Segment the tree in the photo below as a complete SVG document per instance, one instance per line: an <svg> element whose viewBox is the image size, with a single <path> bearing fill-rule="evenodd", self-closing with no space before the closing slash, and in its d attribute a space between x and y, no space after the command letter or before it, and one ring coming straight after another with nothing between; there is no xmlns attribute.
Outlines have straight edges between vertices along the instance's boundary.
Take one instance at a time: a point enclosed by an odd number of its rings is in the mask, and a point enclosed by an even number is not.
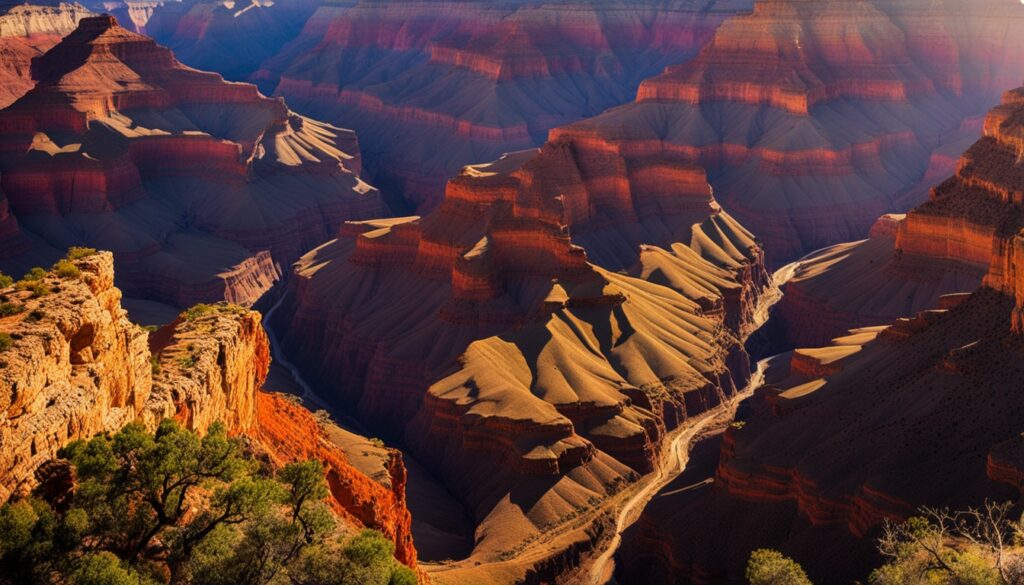
<svg viewBox="0 0 1024 585"><path fill-rule="evenodd" d="M879 551L888 562L873 572L869 578L871 585L1024 585L1024 557L1015 543L1023 533L1020 521L1010 518L1011 504L986 501L982 507L953 512L947 509L921 508L921 515L902 523L885 522L878 544Z"/></svg>
<svg viewBox="0 0 1024 585"><path fill-rule="evenodd" d="M745 575L751 585L812 585L801 566L791 559L774 550L766 549L760 549L754 551L749 558Z"/></svg>
<svg viewBox="0 0 1024 585"><path fill-rule="evenodd" d="M314 460L286 465L275 477L246 456L241 441L229 437L223 425L214 424L203 438L167 420L152 435L139 425L127 425L120 432L70 444L60 454L69 461L79 482L73 492L55 507L36 497L0 506L0 585L70 584L75 585L415 585L416 575L393 559L394 544L378 532L369 529L346 541L324 500L329 494L322 465Z"/></svg>

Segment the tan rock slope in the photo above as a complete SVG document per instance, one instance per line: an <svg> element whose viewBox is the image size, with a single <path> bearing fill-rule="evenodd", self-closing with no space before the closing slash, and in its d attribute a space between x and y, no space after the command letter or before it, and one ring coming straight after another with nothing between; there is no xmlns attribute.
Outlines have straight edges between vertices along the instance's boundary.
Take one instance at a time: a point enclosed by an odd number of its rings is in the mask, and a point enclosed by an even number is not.
<svg viewBox="0 0 1024 585"><path fill-rule="evenodd" d="M396 540L398 560L415 567L416 557L410 534L411 519L405 504L405 473L399 452L379 448L380 470L358 469L337 439L345 432L284 397L260 391L270 364L269 344L258 313L231 305L202 306L184 313L177 322L152 335L130 321L120 304L121 293L114 285L114 262L110 253L99 253L72 261L79 274L61 276L52 271L39 281L49 293L39 295L11 287L0 292L10 315L0 320L0 333L11 343L0 354L0 502L34 487L38 469L70 441L117 429L134 420L154 429L163 418L173 417L187 428L202 432L217 420L227 424L231 432L249 437L251 446L277 464L315 457L326 464L335 509L355 527L367 526L380 529Z"/></svg>
<svg viewBox="0 0 1024 585"><path fill-rule="evenodd" d="M951 261L975 265L987 260L988 269L978 292L942 297L937 307L888 326L857 330L826 348L798 350L775 367L751 407L750 415L724 435L714 486L666 497L648 511L627 554L626 576L633 583L671 570L693 582L740 582L745 557L754 547L778 547L807 567L815 583L845 583L863 577L873 561L871 539L884 517L906 518L920 505L963 507L979 504L986 497L1003 500L1017 497L1024 486L1020 388L1024 375L1024 340L1022 333L1024 222L1022 194L1024 170L1019 163L1024 127L1024 89L1012 90L986 120L985 134L965 155L955 176L935 189L932 200L916 209L899 229L897 246L923 266Z"/></svg>
<svg viewBox="0 0 1024 585"><path fill-rule="evenodd" d="M499 564L521 578L530 567L549 578L572 567L597 533L570 544L556 544L545 558L521 559L515 553L555 528L591 526L585 514L640 473L650 471L666 434L686 419L718 406L747 381L750 365L739 341L753 322L754 305L767 281L761 249L751 235L717 207L700 169L673 165L661 159L589 158L567 146L515 153L489 164L469 167L448 185L445 201L428 216L346 224L339 238L311 251L296 265L282 309L273 318L290 359L310 373L328 399L357 413L375 432L402 440L468 506L477 524L474 554L445 578L481 579L474 563ZM665 247L639 244L652 236ZM629 275L602 268L628 266Z"/></svg>
<svg viewBox="0 0 1024 585"><path fill-rule="evenodd" d="M81 18L93 15L79 3L49 2L43 0L30 4L0 4L0 108L6 107L29 91L34 85L31 73L31 63L33 58L40 56L59 42L61 38L74 30Z"/></svg>
<svg viewBox="0 0 1024 585"><path fill-rule="evenodd" d="M1000 92L1024 76L1022 55L1024 6L1013 0L984 0L980 2L857 0L761 0L750 14L728 18L697 57L641 84L636 102L551 133L552 139L570 138L617 143L633 151L668 152L705 167L722 207L762 238L772 264L778 265L826 245L863 238L879 214L904 211L920 202L922 182L935 178L928 171L935 149L976 131L982 113L997 103Z"/></svg>
<svg viewBox="0 0 1024 585"><path fill-rule="evenodd" d="M33 65L38 86L0 114L0 180L5 194L0 267L16 275L35 264L48 264L69 245L88 245L113 250L118 263L119 282L128 295L182 307L201 301L225 299L244 304L257 299L299 254L329 237L344 220L379 215L385 210L375 190L361 181L358 143L353 133L290 113L283 101L264 98L253 85L226 82L218 75L186 68L152 40L119 27L111 16L84 19L78 29Z"/></svg>

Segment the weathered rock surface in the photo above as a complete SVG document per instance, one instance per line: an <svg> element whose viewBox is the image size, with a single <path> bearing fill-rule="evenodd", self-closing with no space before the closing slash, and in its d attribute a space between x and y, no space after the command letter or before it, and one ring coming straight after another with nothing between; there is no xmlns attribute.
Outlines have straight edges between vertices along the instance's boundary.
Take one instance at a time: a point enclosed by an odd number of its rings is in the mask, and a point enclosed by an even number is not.
<svg viewBox="0 0 1024 585"><path fill-rule="evenodd" d="M39 481L61 481L52 470L42 469L68 441L114 431L134 420L154 429L163 418L173 418L189 429L203 432L215 421L225 422L231 432L249 437L253 449L266 454L275 465L312 458L325 462L334 508L355 527L379 528L396 541L396 555L401 562L415 567L416 555L410 532L410 516L405 504L405 472L399 452L367 446L366 450L378 450L384 461L379 470L355 467L340 440L345 432L286 398L260 391L270 364L269 344L258 313L224 303L185 313L178 321L151 335L130 321L120 304L121 292L114 285L114 263L111 253L104 252L73 261L82 275L61 278L52 272L42 281L52 292L33 299L29 291L1 290L4 300L24 310L0 320L0 332L11 337L12 345L0 354L0 501L23 494Z"/></svg>
<svg viewBox="0 0 1024 585"><path fill-rule="evenodd" d="M884 518L905 518L922 505L963 508L989 498L1001 501L1018 496L1024 465L1021 418L1024 406L1018 394L1024 370L1024 341L1021 336L1021 270L1024 248L1024 219L1021 195L1024 173L1017 160L1024 129L1024 90L1013 90L987 119L984 136L965 153L955 176L934 189L931 200L916 209L897 227L897 249L903 251L890 266L912 262L897 282L923 270L926 277L989 264L980 289L973 293L940 296L937 307L882 327L854 331L825 348L796 350L789 359L780 358L755 398L748 417L724 435L714 486L669 498L647 512L628 555L625 574L630 582L671 571L693 582L740 582L746 557L753 548L777 547L804 564L815 583L844 583L863 576L874 562L871 538ZM678 526L718 526L697 535ZM648 550L643 546L656 538L664 543ZM932 290L934 283L917 289Z"/></svg>
<svg viewBox="0 0 1024 585"><path fill-rule="evenodd" d="M567 143L508 155L493 163L471 166L449 184L444 203L427 216L346 224L339 238L309 253L296 266L284 304L273 319L290 359L310 373L332 401L353 410L378 433L403 438L415 456L438 474L471 511L478 525L474 558L501 559L548 528L565 524L653 465L666 432L683 420L717 406L747 380L750 366L739 342L752 320L753 305L767 282L762 251L751 235L717 207L700 169L606 151L597 156ZM592 541L566 545L574 551L550 566L569 570ZM630 276L609 270L627 268Z"/></svg>
<svg viewBox="0 0 1024 585"><path fill-rule="evenodd" d="M766 0L757 2L752 14L728 18L697 57L641 84L636 102L552 133L553 140L568 136L620 143L633 150L674 153L706 168L721 205L763 239L772 264L778 265L826 245L863 238L877 217L888 212L903 212L921 202L922 181L934 180L931 152L973 131L975 117L997 103L1000 92L1024 74L1022 54L1024 6L1012 0L987 0L981 3L931 2Z"/></svg>
<svg viewBox="0 0 1024 585"><path fill-rule="evenodd" d="M48 264L70 245L86 245L113 250L118 264L118 282L128 295L182 307L203 301L227 300L248 305L266 291L290 262L334 233L343 220L380 215L385 210L376 190L361 181L358 143L353 133L292 114L281 100L266 99L251 85L225 82L220 76L183 67L166 50L145 37L124 30L109 16L84 19L78 29L34 64L33 74L39 85L0 114L0 178L11 218L7 245L0 249L0 268L17 275L34 264Z"/></svg>
<svg viewBox="0 0 1024 585"><path fill-rule="evenodd" d="M33 58L40 56L59 42L61 38L74 30L81 18L92 15L82 4L72 3L39 1L32 4L8 5L0 6L0 108L5 107L29 91L34 85L31 73L31 62Z"/></svg>

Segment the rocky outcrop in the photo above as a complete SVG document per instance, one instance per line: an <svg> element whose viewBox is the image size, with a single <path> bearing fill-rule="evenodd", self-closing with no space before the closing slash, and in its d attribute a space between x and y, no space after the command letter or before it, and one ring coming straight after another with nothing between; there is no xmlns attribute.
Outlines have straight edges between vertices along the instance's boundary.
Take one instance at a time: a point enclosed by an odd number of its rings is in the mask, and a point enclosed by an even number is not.
<svg viewBox="0 0 1024 585"><path fill-rule="evenodd" d="M749 378L749 363L739 341L751 327L753 308L767 282L762 250L751 235L717 207L701 170L656 157L631 157L609 150L589 151L567 143L510 154L492 163L471 166L449 183L445 202L427 216L346 224L338 239L311 251L297 264L282 306L272 319L290 359L314 376L326 399L352 410L377 433L404 439L416 457L439 475L472 512L478 526L474 559L504 558L548 529L568 522L652 467L667 433L688 418L716 408ZM554 547L551 558L580 559L582 540ZM513 503L524 493L536 493L527 507ZM520 576L542 567L519 563Z"/></svg>
<svg viewBox="0 0 1024 585"><path fill-rule="evenodd" d="M353 526L378 528L396 541L396 557L402 562L415 568L416 554L410 531L411 518L405 503L405 471L399 453L386 451L382 477L355 467L341 444L334 437L344 432L289 399L261 391L270 363L268 339L257 313L232 304L200 305L183 313L178 320L151 335L130 321L120 303L122 293L114 285L114 263L111 253L103 252L72 260L75 271L49 272L34 291L11 287L1 291L5 315L0 321L0 463L0 501L24 494L36 484L68 481L51 462L60 448L74 440L117 430L129 422L139 422L154 430L163 418L173 418L189 429L204 433L213 422L224 422L232 433L247 437L252 449L267 456L274 466L311 458L324 461L335 510Z"/></svg>
<svg viewBox="0 0 1024 585"><path fill-rule="evenodd" d="M61 38L75 29L80 19L92 15L85 7L76 3L62 3L41 1L33 4L7 5L0 8L0 108L6 107L29 91L34 85L31 73L31 63L33 58L40 56L59 42Z"/></svg>
<svg viewBox="0 0 1024 585"><path fill-rule="evenodd" d="M871 539L884 518L905 518L923 504L961 509L989 499L1000 501L1019 496L1024 467L1019 381L1024 372L1024 342L1021 337L1021 254L1024 249L1024 220L1019 189L1024 175L1018 161L1022 106L1021 90L1013 90L985 121L985 136L966 152L955 175L933 191L931 200L915 210L897 227L897 254L890 266L896 280L913 278L913 270L949 274L953 267L988 265L981 288L972 294L942 295L934 308L882 327L857 331L825 348L797 350L783 367L772 367L746 418L725 433L714 486L664 504L661 517L648 517L638 538L646 541L656 534L671 543L649 554L636 547L625 574L638 579L652 571L673 568L697 582L739 581L748 551L762 547L778 548L797 558L817 583L842 583L861 575L873 561ZM722 528L697 536L672 529L714 521ZM880 239L894 230L884 223L877 231ZM864 291L862 282L846 284ZM845 567L835 566L840 555Z"/></svg>
<svg viewBox="0 0 1024 585"><path fill-rule="evenodd" d="M385 209L375 189L360 181L359 145L353 133L292 114L281 100L265 99L253 85L225 82L219 75L192 70L179 64L168 50L118 26L111 16L84 19L78 29L34 64L33 73L39 85L0 115L0 182L23 239L35 242L31 254L13 245L0 250L0 267L18 274L41 259L50 261L69 245L87 245L113 250L117 259L119 284L129 296L158 301L177 307L224 299L248 305L264 293L299 254L326 239L347 219L380 215Z"/></svg>
<svg viewBox="0 0 1024 585"><path fill-rule="evenodd" d="M706 168L722 206L764 240L771 264L780 264L827 245L863 238L879 214L907 211L934 180L932 152L973 132L971 120L996 103L1000 90L1024 73L1018 50L1024 40L1013 23L1024 17L1024 8L1011 0L989 0L983 8L955 2L919 2L768 0L757 2L752 14L728 18L697 57L642 83L636 102L552 133L552 139L576 138L619 143L634 151L670 152Z"/></svg>

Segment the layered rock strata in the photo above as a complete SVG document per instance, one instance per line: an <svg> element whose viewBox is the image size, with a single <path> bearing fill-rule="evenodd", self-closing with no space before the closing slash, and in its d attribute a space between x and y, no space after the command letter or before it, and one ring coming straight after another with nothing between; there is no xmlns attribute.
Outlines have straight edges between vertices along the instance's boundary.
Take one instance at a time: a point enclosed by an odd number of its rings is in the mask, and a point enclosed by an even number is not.
<svg viewBox="0 0 1024 585"><path fill-rule="evenodd" d="M724 16L750 7L750 0L673 0L665 3L495 2L359 2L353 7L331 4L318 8L297 38L264 63L253 77L265 90L286 98L298 111L356 129L363 138L369 175L385 191L400 196L409 209L429 210L441 202L445 181L467 164L494 159L502 153L541 144L550 128L592 115L631 100L640 82L670 64L690 58L709 38Z"/></svg>
<svg viewBox="0 0 1024 585"><path fill-rule="evenodd" d="M417 560L410 533L410 516L405 504L405 472L399 452L380 448L383 473L356 467L336 437L345 432L284 397L260 391L270 364L269 344L258 313L235 306L215 305L184 313L178 321L151 335L130 321L120 304L121 292L114 285L113 255L105 252L72 261L79 274L62 277L52 272L39 281L48 292L39 294L11 287L0 291L11 315L0 320L0 331L11 344L0 355L0 501L27 493L46 472L43 468L70 441L117 430L129 422L139 422L154 430L163 418L173 418L189 429L203 433L213 422L224 422L231 432L248 438L254 451L266 454L275 465L312 458L325 462L334 508L355 527L378 527L396 541L396 557L412 567Z"/></svg>
<svg viewBox="0 0 1024 585"><path fill-rule="evenodd" d="M79 3L49 2L43 0L32 4L6 5L0 6L0 108L5 107L29 91L34 85L31 73L31 62L58 43L62 37L73 31L81 18L93 15Z"/></svg>
<svg viewBox="0 0 1024 585"><path fill-rule="evenodd" d="M751 324L754 305L767 281L762 251L750 234L716 206L700 168L678 166L662 159L628 159L609 151L596 158L565 145L549 145L542 150L513 153L493 163L468 167L448 185L445 201L428 216L346 224L339 238L310 252L297 264L281 309L273 315L291 359L313 375L329 400L355 412L376 431L400 439L468 505L478 525L473 559L500 560L552 528L576 518L640 473L651 471L666 433L686 419L718 406L747 381L750 366L739 342ZM515 503L533 493L529 506Z"/></svg>
<svg viewBox="0 0 1024 585"><path fill-rule="evenodd" d="M795 347L821 345L850 328L888 323L898 317L908 317L937 306L942 295L974 291L996 258L1007 256L1007 235L1013 233L1021 222L1020 193L1003 169L1014 168L1019 153L1011 119L1020 99L1018 89L1005 94L1003 103L985 118L982 138L965 151L956 165L954 177L933 188L928 201L903 217L887 216L877 222L868 240L834 246L801 261L792 279L785 286L785 295L777 307L786 340Z"/></svg>
<svg viewBox="0 0 1024 585"><path fill-rule="evenodd" d="M330 236L344 220L379 215L385 210L375 190L360 180L359 145L353 133L292 114L281 100L264 99L253 85L225 82L219 75L192 70L179 64L167 49L118 26L111 16L84 19L78 29L33 65L37 87L0 114L0 180L10 216L0 254L0 267L17 275L34 264L49 263L70 245L88 245L112 250L117 258L119 283L128 295L182 307L198 302L224 299L247 305L264 293L297 255Z"/></svg>
<svg viewBox="0 0 1024 585"><path fill-rule="evenodd" d="M1024 74L1019 23L1024 16L1024 6L1011 0L988 0L981 5L958 2L930 2L766 0L757 2L752 14L729 18L697 57L641 84L635 103L608 111L593 119L551 132L552 139L572 138L621 143L636 151L673 153L705 167L723 207L762 238L773 264L781 264L824 246L863 238L877 217L888 212L903 212L921 201L922 181L934 181L931 153L973 131L973 119L997 102L999 93Z"/></svg>
<svg viewBox="0 0 1024 585"><path fill-rule="evenodd" d="M1024 171L1018 163L1024 92L1014 89L986 120L985 136L967 151L955 176L934 189L932 200L916 209L898 229L897 240L903 261L913 260L913 266L948 270L946 263L989 264L979 291L940 297L937 307L882 327L856 331L826 348L797 350L756 395L750 416L726 433L713 486L668 501L648 515L637 535L638 543L661 537L666 544L646 553L640 545L631 548L626 574L631 580L670 570L695 582L740 581L746 556L754 547L780 548L805 565L816 583L840 583L862 577L874 560L872 538L884 518L905 518L922 505L966 508L988 498L999 501L1018 497L1024 465L1019 387L1024 371L1024 340L1021 335L1021 265L1024 249L1024 219L1020 194ZM719 528L696 535L678 527L704 526L714 518Z"/></svg>

